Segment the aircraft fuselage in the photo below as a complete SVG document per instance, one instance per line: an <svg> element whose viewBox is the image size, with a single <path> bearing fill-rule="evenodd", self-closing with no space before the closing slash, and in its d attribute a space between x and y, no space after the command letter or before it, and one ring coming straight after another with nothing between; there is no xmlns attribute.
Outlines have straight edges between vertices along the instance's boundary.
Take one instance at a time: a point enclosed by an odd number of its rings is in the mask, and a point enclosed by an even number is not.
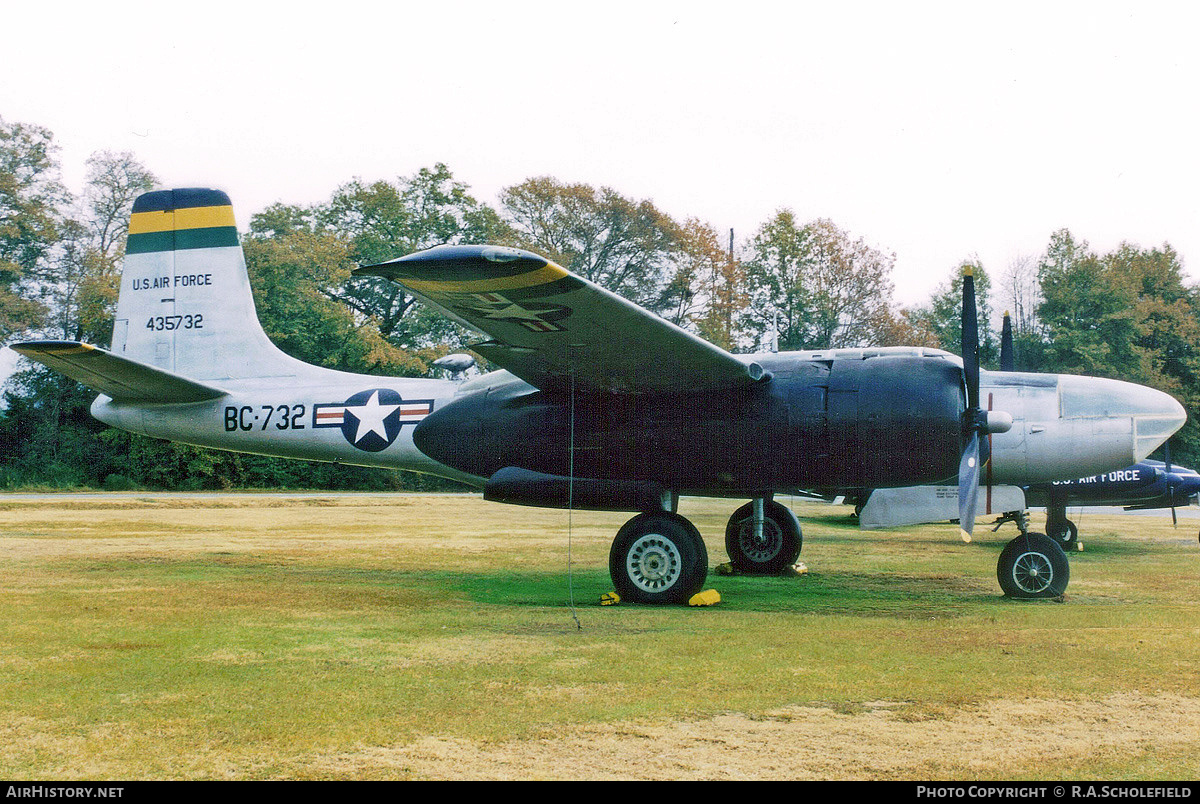
<svg viewBox="0 0 1200 804"><path fill-rule="evenodd" d="M655 484L679 494L744 495L748 488L766 493L798 488L874 488L951 482L961 450L964 396L953 380L962 372L955 356L928 348L779 353L754 356L769 376L745 389L669 394L577 394L572 403L567 394L541 391L501 370L464 383L338 374L339 383L330 385L328 373L309 385L302 377L231 382L227 396L186 406L120 403L102 395L93 406L93 415L111 425L152 436L234 451L428 472L481 486L498 470L513 467L550 476ZM1079 477L1081 472L1102 472L1140 460L1139 443L1157 445L1159 433L1178 424L1184 413L1167 394L1113 380L1054 375L982 372L981 404L1014 414L1013 429L992 435L992 482L1023 484Z"/></svg>

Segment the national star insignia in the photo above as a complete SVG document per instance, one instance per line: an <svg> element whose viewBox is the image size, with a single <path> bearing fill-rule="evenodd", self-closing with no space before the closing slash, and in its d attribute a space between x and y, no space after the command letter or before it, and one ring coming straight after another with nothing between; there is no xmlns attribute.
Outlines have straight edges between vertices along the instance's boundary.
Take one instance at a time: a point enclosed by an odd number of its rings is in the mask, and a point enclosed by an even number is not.
<svg viewBox="0 0 1200 804"><path fill-rule="evenodd" d="M388 436L385 424L385 419L401 406L397 404L389 405L380 404L378 391L375 391L365 404L358 406L346 406L345 411L354 417L358 422L358 428L354 439L355 443L361 441L365 435L372 432L387 440Z"/></svg>

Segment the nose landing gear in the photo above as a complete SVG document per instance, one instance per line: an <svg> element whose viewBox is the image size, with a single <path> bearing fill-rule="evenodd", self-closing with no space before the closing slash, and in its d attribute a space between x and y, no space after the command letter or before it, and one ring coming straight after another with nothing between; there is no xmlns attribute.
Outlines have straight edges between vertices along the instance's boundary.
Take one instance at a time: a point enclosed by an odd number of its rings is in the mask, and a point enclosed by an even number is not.
<svg viewBox="0 0 1200 804"><path fill-rule="evenodd" d="M1005 596L1016 599L1049 599L1062 597L1068 585L1070 574L1069 562L1058 542L1043 534L1029 533L1020 535L1008 543L1000 555L997 565L997 578Z"/></svg>

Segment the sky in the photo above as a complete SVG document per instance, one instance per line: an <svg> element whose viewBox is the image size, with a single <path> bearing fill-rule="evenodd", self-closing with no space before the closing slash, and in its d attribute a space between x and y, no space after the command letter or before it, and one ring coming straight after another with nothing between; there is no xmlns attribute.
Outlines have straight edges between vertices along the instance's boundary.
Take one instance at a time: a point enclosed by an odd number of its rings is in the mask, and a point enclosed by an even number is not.
<svg viewBox="0 0 1200 804"><path fill-rule="evenodd" d="M230 193L241 226L270 203L319 204L351 178L393 180L442 161L482 201L496 205L499 190L536 175L609 187L633 199L649 199L676 219L695 217L743 240L783 207L803 221L823 217L894 258L895 299L902 305L922 304L964 259L977 259L996 277L1018 259L1036 258L1061 227L1103 253L1122 243L1175 247L1193 281L1200 275L1199 5L1180 2L995 3L871 2L556 2L320 3L43 3L4 4L0 118L43 126L54 134L66 186L81 189L88 155L101 150L130 151L167 186L212 186Z"/></svg>

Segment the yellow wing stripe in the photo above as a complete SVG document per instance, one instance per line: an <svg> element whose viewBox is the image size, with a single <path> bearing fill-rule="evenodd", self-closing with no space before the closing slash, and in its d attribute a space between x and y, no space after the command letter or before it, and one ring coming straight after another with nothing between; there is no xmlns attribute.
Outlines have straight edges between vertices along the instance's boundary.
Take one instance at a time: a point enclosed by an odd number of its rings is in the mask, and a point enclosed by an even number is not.
<svg viewBox="0 0 1200 804"><path fill-rule="evenodd" d="M403 284L412 290L419 292L460 292L469 293L490 292L532 287L560 280L570 275L567 271L554 263L549 263L544 267L513 276L506 277L459 281L403 279Z"/></svg>
<svg viewBox="0 0 1200 804"><path fill-rule="evenodd" d="M219 206L186 208L169 211L155 211L136 213L131 216L129 235L169 231L236 226L232 205Z"/></svg>
<svg viewBox="0 0 1200 804"><path fill-rule="evenodd" d="M55 355L53 356L80 354L89 352L96 351L95 347L87 344L74 344L67 346L45 346L33 347L16 345L12 347L15 351L23 353Z"/></svg>

